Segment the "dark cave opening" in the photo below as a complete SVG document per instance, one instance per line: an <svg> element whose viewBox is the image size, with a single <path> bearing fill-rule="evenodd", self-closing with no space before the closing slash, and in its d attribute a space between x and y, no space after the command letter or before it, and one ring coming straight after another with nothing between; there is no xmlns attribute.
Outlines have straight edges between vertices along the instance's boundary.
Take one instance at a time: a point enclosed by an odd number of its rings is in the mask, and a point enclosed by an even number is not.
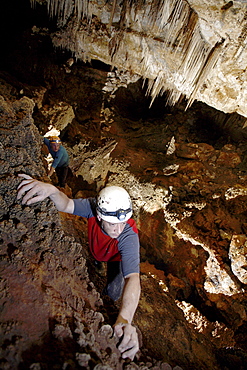
<svg viewBox="0 0 247 370"><path fill-rule="evenodd" d="M143 87L143 82L140 78L137 82L128 84L127 88L125 87L121 87L116 91L113 103L120 115L124 118L134 121L143 120L144 122L150 120L162 120L164 116L171 113L171 108L166 103L166 96L157 96L152 105L150 105L151 98L146 95L146 89L145 84Z"/></svg>
<svg viewBox="0 0 247 370"><path fill-rule="evenodd" d="M196 143L199 143L204 142L215 147L219 148L219 147L224 145L228 141L227 138L224 133L223 129L220 128L214 120L214 119L210 118L206 115L204 115L197 119L194 126L191 128L190 135L195 138L194 139ZM221 145L219 141L223 142Z"/></svg>
<svg viewBox="0 0 247 370"><path fill-rule="evenodd" d="M10 0L2 6L0 17L1 21L0 26L2 41L3 42L2 46L8 50L11 50L16 41L16 37L25 30L34 26L40 27L49 28L52 32L57 29L57 23L56 19L48 16L47 9L47 5L43 2L34 1L34 5L32 8L32 1L28 0L22 0L21 2L17 0Z"/></svg>

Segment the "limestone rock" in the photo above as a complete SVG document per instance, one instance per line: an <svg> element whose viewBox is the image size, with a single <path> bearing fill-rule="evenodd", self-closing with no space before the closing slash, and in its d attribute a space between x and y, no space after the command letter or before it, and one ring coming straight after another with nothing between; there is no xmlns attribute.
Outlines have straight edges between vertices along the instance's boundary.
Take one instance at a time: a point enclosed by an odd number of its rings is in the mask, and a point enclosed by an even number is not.
<svg viewBox="0 0 247 370"><path fill-rule="evenodd" d="M54 1L50 2L49 12L51 16L58 16L58 26L62 26L52 37L55 46L70 50L79 59L86 60L97 59L126 71L149 80L149 92L153 99L165 90L169 91L169 104L175 104L183 94L188 100L188 106L196 99L225 112L237 112L246 117L246 83L245 62L247 55L245 40L246 36L246 3L242 1L223 3L219 0L206 2L202 0L165 0L158 3L151 0L141 6L138 1L132 2L130 7L126 2L115 1L113 5L100 1L84 1L82 6L67 0L63 0L57 8ZM105 91L112 91L106 84ZM76 15L71 17L74 10Z"/></svg>
<svg viewBox="0 0 247 370"><path fill-rule="evenodd" d="M242 283L246 284L247 282L247 273L246 269L247 261L246 257L247 253L247 246L246 241L247 243L246 236L244 235L234 235L232 238L229 250L229 256L231 260L231 266L234 273Z"/></svg>

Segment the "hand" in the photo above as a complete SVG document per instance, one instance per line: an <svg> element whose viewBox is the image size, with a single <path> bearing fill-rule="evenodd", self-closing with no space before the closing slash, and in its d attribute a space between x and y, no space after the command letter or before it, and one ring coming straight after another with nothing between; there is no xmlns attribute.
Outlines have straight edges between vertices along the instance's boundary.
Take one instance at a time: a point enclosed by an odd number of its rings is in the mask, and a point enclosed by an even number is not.
<svg viewBox="0 0 247 370"><path fill-rule="evenodd" d="M51 177L55 171L54 167L51 167L48 173L48 177Z"/></svg>
<svg viewBox="0 0 247 370"><path fill-rule="evenodd" d="M135 355L139 349L139 345L137 332L135 327L128 323L127 324L123 323L118 323L118 324L114 326L114 333L119 339L122 337L121 341L118 347L118 348L122 354L122 358L129 358L132 360L134 359Z"/></svg>
<svg viewBox="0 0 247 370"><path fill-rule="evenodd" d="M39 201L41 201L48 197L52 194L53 190L53 186L50 184L39 181L34 179L28 175L24 174L19 174L18 176L25 179L19 184L19 185L17 189L18 191L17 198L18 200L23 196L22 203L22 204L26 204L29 205ZM23 195L25 193L26 193L24 196Z"/></svg>

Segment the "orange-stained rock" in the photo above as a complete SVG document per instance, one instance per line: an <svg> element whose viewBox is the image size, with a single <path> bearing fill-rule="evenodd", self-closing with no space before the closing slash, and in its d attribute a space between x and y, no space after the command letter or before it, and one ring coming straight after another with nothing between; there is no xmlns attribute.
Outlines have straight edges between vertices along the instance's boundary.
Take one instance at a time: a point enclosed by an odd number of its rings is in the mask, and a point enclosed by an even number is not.
<svg viewBox="0 0 247 370"><path fill-rule="evenodd" d="M75 118L62 134L71 157L71 167L67 186L63 191L70 196L95 196L98 190L108 182L126 187L133 199L134 215L138 225L141 244L141 298L134 320L140 334L141 349L133 362L121 360L111 328L117 315L120 302L114 303L101 295L105 282L105 269L98 271L88 251L87 236L87 222L82 218L57 212L51 201L46 200L32 206L23 206L16 198L16 189L20 181L16 175L22 171L49 182L43 163L42 143L39 135L49 124L38 115L33 103L42 104L41 94L38 99L20 98L17 88L4 85L1 102L1 175L0 182L1 272L2 276L1 291L2 365L8 368L43 366L86 368L105 367L116 369L148 368L159 369L180 366L183 370L197 368L210 370L227 369L228 363L241 367L246 357L246 308L244 246L247 221L245 158L244 144L226 145L223 136L213 142L211 132L204 136L210 144L201 140L206 131L197 127L199 121L191 120L191 110L186 113L179 107L158 119L131 119L132 96L143 101L141 86L135 83L126 90L119 91L115 101L105 101L102 96L102 89L107 72L79 66L68 76L54 66L53 75L57 84L47 90L47 111L56 94L56 100L74 102ZM175 152L166 153L173 136L180 155ZM200 115L208 113L209 108L196 105L192 108ZM25 89L31 98L35 89ZM92 80L95 88L90 96ZM157 108L163 109L163 100ZM169 172L164 169L176 169Z"/></svg>

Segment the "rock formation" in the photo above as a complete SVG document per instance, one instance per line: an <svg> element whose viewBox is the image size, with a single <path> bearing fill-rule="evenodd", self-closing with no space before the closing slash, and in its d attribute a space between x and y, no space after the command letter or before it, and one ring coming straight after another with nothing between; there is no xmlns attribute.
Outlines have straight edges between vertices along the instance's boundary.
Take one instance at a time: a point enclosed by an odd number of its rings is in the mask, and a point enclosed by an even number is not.
<svg viewBox="0 0 247 370"><path fill-rule="evenodd" d="M198 100L227 113L237 112L242 115L247 116L246 105L246 50L247 6L246 1L224 1L180 0L116 1L110 2L87 0L81 2L48 0L47 7L50 16L57 18L58 30L51 36L54 45L71 51L76 58L86 61L93 59L97 59L124 71L148 80L148 92L153 99L161 93L168 91L167 103L172 104L178 102L181 96L185 96L189 107L194 100Z"/></svg>
<svg viewBox="0 0 247 370"><path fill-rule="evenodd" d="M243 62L245 53L244 42L245 2L229 2L211 6L209 2L163 2L123 3L124 9L117 3L84 2L85 8L70 7L70 2L39 2L26 3L21 17L16 13L16 30L5 44L5 51L0 73L1 138L0 142L1 170L0 194L1 256L1 369L175 369L229 370L247 368L246 326L246 252L247 206L246 141ZM94 264L87 247L86 220L57 212L51 201L44 201L32 206L23 206L16 199L16 190L20 180L17 174L23 172L47 182L47 160L40 136L52 129L57 129L70 155L70 171L66 193L72 197L95 196L100 188L108 183L124 186L131 195L141 243L141 274L142 294L134 321L139 333L141 348L134 361L122 360L111 328L119 306L101 294L105 281L104 265L100 271ZM191 56L195 45L186 33L188 24L197 41L197 48L206 50L200 61L192 60L194 76L186 69L188 60L181 58L184 47ZM142 79L147 79L151 98L146 95ZM238 94L234 99L226 91L231 88ZM168 20L172 26L170 35L165 25ZM230 32L231 18L237 26ZM55 25L49 18L57 14ZM55 49L59 45L71 52ZM177 65L171 56L176 52ZM184 35L178 32L177 26L183 29ZM166 74L166 85L160 70ZM237 83L232 83L234 70ZM66 3L67 14L61 6ZM126 55L126 41L129 51Z"/></svg>

